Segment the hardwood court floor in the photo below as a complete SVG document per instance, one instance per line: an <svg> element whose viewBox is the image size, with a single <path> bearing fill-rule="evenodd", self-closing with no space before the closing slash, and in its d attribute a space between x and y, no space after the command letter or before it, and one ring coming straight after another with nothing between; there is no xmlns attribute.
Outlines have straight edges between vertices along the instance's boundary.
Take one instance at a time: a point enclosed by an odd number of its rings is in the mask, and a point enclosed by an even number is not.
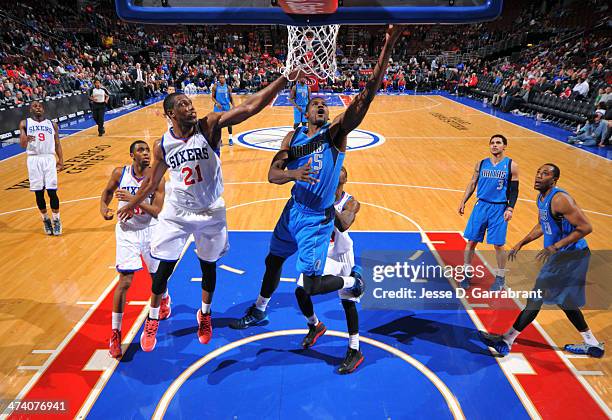
<svg viewBox="0 0 612 420"><path fill-rule="evenodd" d="M95 127L78 133L62 141L66 161L72 158L73 165L59 175L59 192L64 232L62 237L45 237L32 193L26 188L10 188L27 178L25 154L0 162L0 253L4 275L0 296L0 395L4 398L14 397L36 371L26 368L42 365L49 355L32 350L53 350L74 327L115 276L114 222L103 221L99 213L99 195L114 167L129 163L128 145L136 139L143 139L152 144L167 128L160 114L162 104L158 103L108 122L106 137L97 137ZM510 141L507 154L520 164L521 178L520 199L534 200L536 195L532 187L535 171L541 164L551 161L561 167L560 185L567 190L587 212L595 230L588 238L592 250L608 249L612 235L612 198L608 189L612 182L611 162L439 96L377 97L360 128L382 134L387 140L382 146L348 153L345 165L350 176L347 190L364 203L354 230L462 231L468 218L457 215L456 209L476 161L488 155L488 138L495 133L503 133ZM227 207L251 203L228 213L228 225L231 230L272 230L285 201L269 199L288 197L291 185L279 186L266 183L267 168L274 153L237 146L223 148L222 156ZM585 376L608 405L612 400L610 391L612 369L608 356L602 360L571 359L578 371L601 371L603 376ZM538 319L557 345L580 339L560 311L543 311ZM536 224L537 211L534 202L520 201L509 227L508 242L512 246ZM291 108L268 107L256 117L234 128L235 133L263 127L286 126L292 123ZM612 340L610 311L587 311L586 317L597 337L604 342ZM212 108L210 98L198 95L194 100L201 117ZM342 107L334 107L331 114L341 113ZM528 248L538 249L539 243ZM473 199L466 210L473 207Z"/></svg>

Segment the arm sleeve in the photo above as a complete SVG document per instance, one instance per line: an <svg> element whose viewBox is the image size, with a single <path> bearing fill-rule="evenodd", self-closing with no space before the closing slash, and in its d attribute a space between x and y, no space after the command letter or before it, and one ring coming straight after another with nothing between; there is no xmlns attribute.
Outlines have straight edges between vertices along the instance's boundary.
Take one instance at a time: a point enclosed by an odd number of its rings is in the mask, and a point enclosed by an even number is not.
<svg viewBox="0 0 612 420"><path fill-rule="evenodd" d="M507 198L508 196L508 206L514 208L518 199L519 187L519 181L513 181L511 180L509 184Z"/></svg>

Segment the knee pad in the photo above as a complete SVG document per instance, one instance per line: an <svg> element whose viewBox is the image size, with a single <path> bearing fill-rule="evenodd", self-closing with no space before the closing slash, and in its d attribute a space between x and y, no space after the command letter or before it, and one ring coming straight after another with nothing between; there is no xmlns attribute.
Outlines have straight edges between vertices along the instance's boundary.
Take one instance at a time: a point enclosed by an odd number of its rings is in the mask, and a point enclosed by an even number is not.
<svg viewBox="0 0 612 420"><path fill-rule="evenodd" d="M177 262L175 261L171 262L167 261L160 261L160 263L157 271L154 275L152 280L152 290L153 294L160 295L166 291L167 287L167 283L172 273Z"/></svg>
<svg viewBox="0 0 612 420"><path fill-rule="evenodd" d="M202 273L202 277L201 286L202 290L211 293L215 292L216 284L216 262L208 262L200 259L200 265Z"/></svg>
<svg viewBox="0 0 612 420"><path fill-rule="evenodd" d="M525 309L530 310L540 310L543 304L543 300L539 299L528 299L525 306Z"/></svg>
<svg viewBox="0 0 612 420"><path fill-rule="evenodd" d="M320 283L320 276L307 275L303 275L302 278L304 291L309 295L316 295L319 291Z"/></svg>
<svg viewBox="0 0 612 420"><path fill-rule="evenodd" d="M44 190L37 190L39 191L34 191L36 199L37 207L41 210L46 210L46 202L44 196Z"/></svg>
<svg viewBox="0 0 612 420"><path fill-rule="evenodd" d="M50 205L51 209L55 210L59 209L59 199L56 190L52 189L53 190L47 190L47 193L50 199Z"/></svg>

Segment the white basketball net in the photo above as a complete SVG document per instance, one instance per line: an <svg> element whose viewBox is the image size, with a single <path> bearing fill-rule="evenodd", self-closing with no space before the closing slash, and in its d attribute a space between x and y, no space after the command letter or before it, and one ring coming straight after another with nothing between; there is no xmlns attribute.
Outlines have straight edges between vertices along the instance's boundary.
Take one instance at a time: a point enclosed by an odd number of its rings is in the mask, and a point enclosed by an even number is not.
<svg viewBox="0 0 612 420"><path fill-rule="evenodd" d="M285 67L283 71L283 75L293 82L296 78L289 75L295 68L300 68L305 72L316 76L321 79L336 78L335 74L337 69L336 58L336 40L340 25L327 25L323 26L288 26L288 52Z"/></svg>

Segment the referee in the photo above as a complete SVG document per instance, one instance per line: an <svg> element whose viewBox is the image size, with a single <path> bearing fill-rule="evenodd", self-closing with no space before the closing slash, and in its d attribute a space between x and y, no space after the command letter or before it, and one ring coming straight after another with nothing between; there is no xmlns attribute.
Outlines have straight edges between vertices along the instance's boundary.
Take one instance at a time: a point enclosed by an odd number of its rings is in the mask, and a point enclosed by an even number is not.
<svg viewBox="0 0 612 420"><path fill-rule="evenodd" d="M94 120L98 126L98 135L101 136L105 133L104 124L104 117L106 106L109 100L109 94L106 88L101 87L100 80L95 80L94 87L90 90L89 94L89 98L91 102L91 107Z"/></svg>

